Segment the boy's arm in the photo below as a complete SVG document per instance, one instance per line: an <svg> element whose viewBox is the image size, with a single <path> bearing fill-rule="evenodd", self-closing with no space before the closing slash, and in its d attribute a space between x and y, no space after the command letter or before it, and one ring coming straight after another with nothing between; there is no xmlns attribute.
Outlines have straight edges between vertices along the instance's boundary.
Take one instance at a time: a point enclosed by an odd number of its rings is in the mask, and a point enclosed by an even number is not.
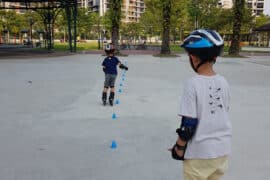
<svg viewBox="0 0 270 180"><path fill-rule="evenodd" d="M106 66L105 65L105 61L107 59L104 59L104 61L102 63L102 68L103 72L105 72Z"/></svg>
<svg viewBox="0 0 270 180"><path fill-rule="evenodd" d="M128 70L128 67L120 63L119 68L122 69Z"/></svg>
<svg viewBox="0 0 270 180"><path fill-rule="evenodd" d="M116 65L119 65L119 68L122 69L128 70L128 67L122 64L120 60L118 58L117 61L118 59L118 64Z"/></svg>
<svg viewBox="0 0 270 180"><path fill-rule="evenodd" d="M184 154L187 146L187 142L190 140L191 140L195 133L198 123L198 119L196 118L192 118L183 116L182 119L181 126L176 131L178 135L178 138L175 144L170 150L172 154L172 157L177 160L184 160Z"/></svg>
<svg viewBox="0 0 270 180"><path fill-rule="evenodd" d="M102 69L105 74L105 71L106 67L104 66L102 66Z"/></svg>

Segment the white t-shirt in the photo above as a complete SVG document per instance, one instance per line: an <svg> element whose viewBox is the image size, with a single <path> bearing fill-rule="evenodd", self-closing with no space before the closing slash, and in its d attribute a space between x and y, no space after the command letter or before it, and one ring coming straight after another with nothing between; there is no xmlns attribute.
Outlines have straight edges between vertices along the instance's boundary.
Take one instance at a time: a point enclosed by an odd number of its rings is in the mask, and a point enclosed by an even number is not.
<svg viewBox="0 0 270 180"><path fill-rule="evenodd" d="M197 75L187 80L184 86L184 90L183 94L181 98L180 109L179 115L194 118L198 118L198 122L197 128L195 134L192 139L188 143L187 148L185 154L185 159L204 159L215 158L230 154L231 150L232 126L228 115L229 107L229 86L225 78L217 74L213 76L207 76Z"/></svg>

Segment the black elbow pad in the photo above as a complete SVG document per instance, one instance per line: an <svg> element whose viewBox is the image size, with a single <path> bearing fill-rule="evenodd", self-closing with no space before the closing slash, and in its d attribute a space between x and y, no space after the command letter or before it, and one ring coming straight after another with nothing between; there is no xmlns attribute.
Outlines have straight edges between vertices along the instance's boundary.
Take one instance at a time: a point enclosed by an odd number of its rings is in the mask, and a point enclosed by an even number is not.
<svg viewBox="0 0 270 180"><path fill-rule="evenodd" d="M187 142L188 141L194 136L198 123L198 119L196 118L183 117L185 116L182 117L182 122L180 128L179 127L176 131L180 139Z"/></svg>

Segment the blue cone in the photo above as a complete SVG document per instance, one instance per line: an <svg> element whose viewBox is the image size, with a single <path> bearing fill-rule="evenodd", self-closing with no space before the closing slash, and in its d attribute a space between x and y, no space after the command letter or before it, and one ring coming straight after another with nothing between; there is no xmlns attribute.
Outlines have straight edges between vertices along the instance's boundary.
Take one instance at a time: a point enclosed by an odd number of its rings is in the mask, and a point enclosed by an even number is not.
<svg viewBox="0 0 270 180"><path fill-rule="evenodd" d="M121 102L117 99L115 102L115 104L119 104Z"/></svg>
<svg viewBox="0 0 270 180"><path fill-rule="evenodd" d="M123 86L122 82L121 84L120 82L120 86Z"/></svg>
<svg viewBox="0 0 270 180"><path fill-rule="evenodd" d="M116 114L114 113L113 112L112 117L113 120L117 118Z"/></svg>
<svg viewBox="0 0 270 180"><path fill-rule="evenodd" d="M111 149L116 149L117 148L117 144L115 140L113 140L111 144Z"/></svg>
<svg viewBox="0 0 270 180"><path fill-rule="evenodd" d="M122 78L122 82L123 81L126 79Z"/></svg>
<svg viewBox="0 0 270 180"><path fill-rule="evenodd" d="M118 92L121 93L122 91L122 89L119 89Z"/></svg>

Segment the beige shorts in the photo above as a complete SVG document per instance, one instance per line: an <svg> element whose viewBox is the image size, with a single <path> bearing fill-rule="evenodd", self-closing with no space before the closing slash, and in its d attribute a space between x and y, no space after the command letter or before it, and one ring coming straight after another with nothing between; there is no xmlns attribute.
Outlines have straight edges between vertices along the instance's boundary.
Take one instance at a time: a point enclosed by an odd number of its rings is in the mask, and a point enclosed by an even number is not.
<svg viewBox="0 0 270 180"><path fill-rule="evenodd" d="M196 159L184 160L183 166L184 170L184 180L220 180L223 175L224 174L228 167L228 159L229 158L226 156L221 157L212 159Z"/></svg>

